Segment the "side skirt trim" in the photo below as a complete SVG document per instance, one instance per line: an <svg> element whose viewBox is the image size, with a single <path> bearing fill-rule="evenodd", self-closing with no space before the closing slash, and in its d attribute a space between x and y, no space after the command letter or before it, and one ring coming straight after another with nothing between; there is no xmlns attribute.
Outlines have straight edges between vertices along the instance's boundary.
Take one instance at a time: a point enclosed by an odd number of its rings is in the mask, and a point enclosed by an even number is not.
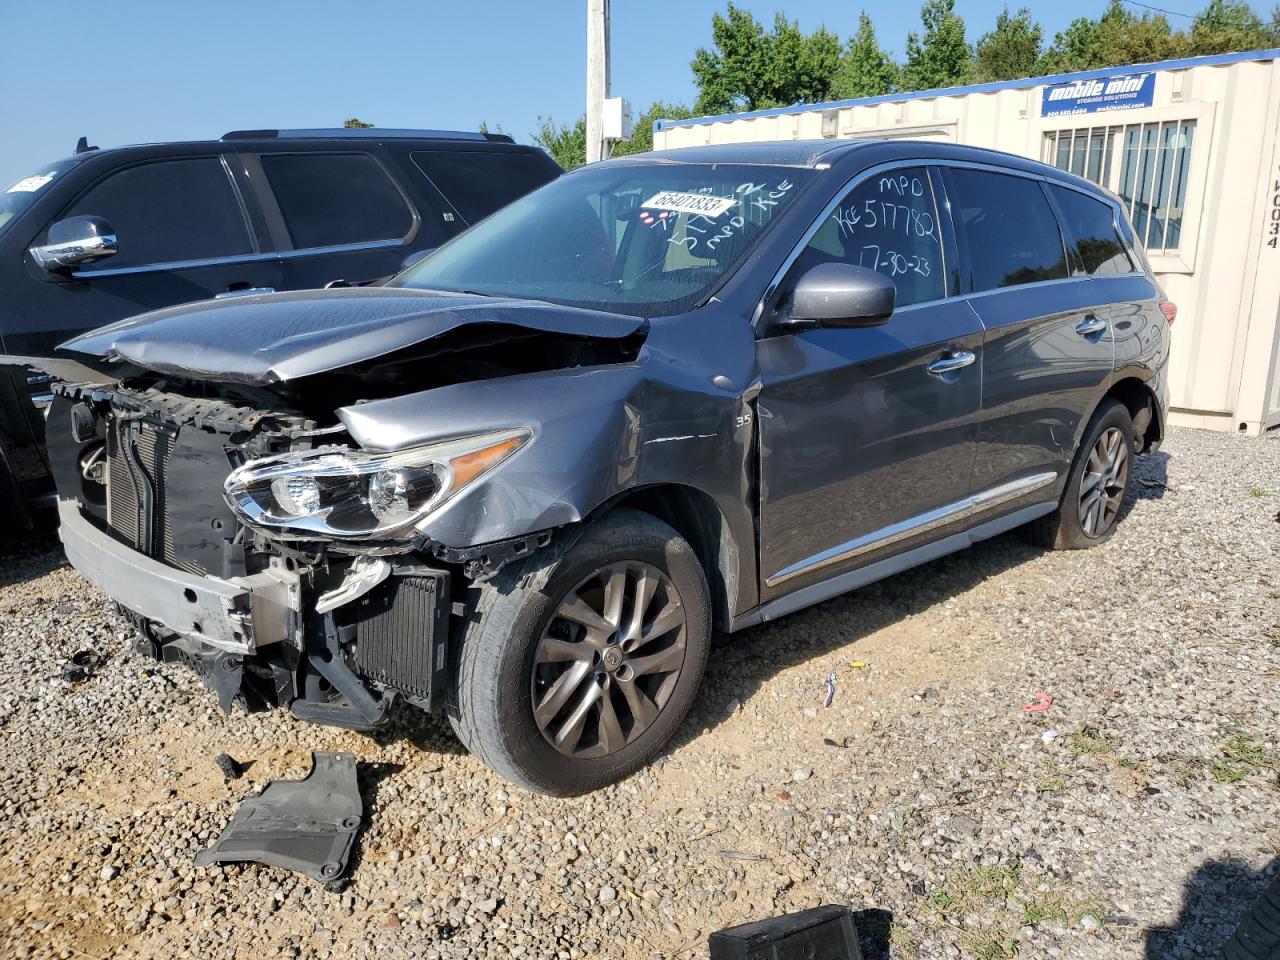
<svg viewBox="0 0 1280 960"><path fill-rule="evenodd" d="M1025 524L1053 512L1059 503L1055 500L1032 505L977 525L968 530L948 536L810 586L771 601L734 619L731 627L732 631L774 620L791 613L957 551Z"/></svg>
<svg viewBox="0 0 1280 960"><path fill-rule="evenodd" d="M1052 483L1058 479L1057 472L1042 472L1018 479L971 495L959 501L944 505L838 545L786 567L766 578L766 585L772 587L831 565L842 563L867 553L922 534L1016 499Z"/></svg>

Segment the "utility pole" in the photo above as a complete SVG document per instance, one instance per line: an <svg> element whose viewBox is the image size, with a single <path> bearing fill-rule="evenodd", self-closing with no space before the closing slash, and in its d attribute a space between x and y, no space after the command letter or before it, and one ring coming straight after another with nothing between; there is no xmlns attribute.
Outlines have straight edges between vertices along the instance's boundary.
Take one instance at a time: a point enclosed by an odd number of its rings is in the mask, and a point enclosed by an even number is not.
<svg viewBox="0 0 1280 960"><path fill-rule="evenodd" d="M603 134L603 116L604 102L610 92L610 73L609 0L587 0L586 129L586 162L590 163L605 159L605 142Z"/></svg>

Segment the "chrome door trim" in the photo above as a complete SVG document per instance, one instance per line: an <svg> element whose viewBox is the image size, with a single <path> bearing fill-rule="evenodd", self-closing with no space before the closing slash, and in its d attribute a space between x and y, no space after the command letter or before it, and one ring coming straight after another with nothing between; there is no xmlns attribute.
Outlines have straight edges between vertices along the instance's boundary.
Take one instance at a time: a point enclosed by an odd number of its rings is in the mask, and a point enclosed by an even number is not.
<svg viewBox="0 0 1280 960"><path fill-rule="evenodd" d="M1095 316L1088 316L1083 321L1076 325L1075 332L1082 336L1090 336L1094 334L1098 334L1106 331L1107 325L1106 321Z"/></svg>
<svg viewBox="0 0 1280 960"><path fill-rule="evenodd" d="M830 548L784 568L766 578L766 586L773 587L793 579L930 531L977 513L993 508L1053 483L1058 479L1059 473L1050 471L1023 477L971 495L961 500L931 510Z"/></svg>
<svg viewBox="0 0 1280 960"><path fill-rule="evenodd" d="M77 271L72 274L76 279L89 279L138 273L181 270L224 265L233 265L293 259L330 254L401 247L408 245L405 240L387 240L356 243L251 254L158 263L100 270Z"/></svg>

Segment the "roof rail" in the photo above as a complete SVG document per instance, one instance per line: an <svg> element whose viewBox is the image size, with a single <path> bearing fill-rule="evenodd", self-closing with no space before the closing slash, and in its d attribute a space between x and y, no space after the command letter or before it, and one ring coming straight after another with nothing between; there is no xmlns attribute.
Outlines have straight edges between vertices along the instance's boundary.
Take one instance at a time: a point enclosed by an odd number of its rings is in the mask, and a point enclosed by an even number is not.
<svg viewBox="0 0 1280 960"><path fill-rule="evenodd" d="M228 132L221 137L222 141L237 140L286 139L432 139L482 141L513 143L512 137L507 134L443 130L376 128L332 128L239 130Z"/></svg>

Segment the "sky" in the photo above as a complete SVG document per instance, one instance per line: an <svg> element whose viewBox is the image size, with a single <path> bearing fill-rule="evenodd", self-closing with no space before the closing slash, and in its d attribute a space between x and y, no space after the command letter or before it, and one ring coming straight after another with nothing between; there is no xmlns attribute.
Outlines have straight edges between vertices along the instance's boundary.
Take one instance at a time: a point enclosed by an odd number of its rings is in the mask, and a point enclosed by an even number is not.
<svg viewBox="0 0 1280 960"><path fill-rule="evenodd" d="M339 126L352 115L380 126L475 130L482 121L528 143L541 115L572 123L584 110L585 0L366 0L362 3L323 0L127 0L123 3L80 0L51 5L20 0L0 0L0 189L71 151L80 135L104 146L181 139L215 139L231 129ZM655 100L692 103L696 95L689 63L697 47L709 45L711 14L724 9L724 0L612 0L612 94L630 99L636 116ZM780 9L807 31L824 24L845 39L855 29L860 4L847 0L740 0L765 23ZM870 6L881 43L900 57L908 30L919 29L919 3L913 1ZM1075 16L1099 14L1105 0L1032 6L1049 38ZM971 40L988 29L1004 4L1001 0L956 0Z"/></svg>

